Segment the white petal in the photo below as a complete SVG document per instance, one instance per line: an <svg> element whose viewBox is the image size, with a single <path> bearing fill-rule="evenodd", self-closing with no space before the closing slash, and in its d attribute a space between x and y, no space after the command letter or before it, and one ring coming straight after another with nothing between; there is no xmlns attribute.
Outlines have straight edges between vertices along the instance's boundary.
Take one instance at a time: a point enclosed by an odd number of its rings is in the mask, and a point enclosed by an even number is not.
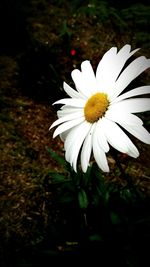
<svg viewBox="0 0 150 267"><path fill-rule="evenodd" d="M139 126L132 125L128 125L124 123L121 123L122 128L123 127L130 133L137 138L143 142L147 144L150 144L150 133L142 126L139 127Z"/></svg>
<svg viewBox="0 0 150 267"><path fill-rule="evenodd" d="M66 161L70 163L72 167L72 163L71 159L73 152L73 146L75 142L76 138L76 127L74 128L70 131L66 137L64 145L65 153L65 157ZM67 146L66 144L67 142Z"/></svg>
<svg viewBox="0 0 150 267"><path fill-rule="evenodd" d="M75 107L84 107L86 102L86 101L82 99L72 98L64 98L66 99L61 99L53 103L53 105L56 104L63 104Z"/></svg>
<svg viewBox="0 0 150 267"><path fill-rule="evenodd" d="M96 137L95 139L93 135L93 150L94 157L99 167L99 168L105 172L109 172L109 168L105 152L102 149L99 145L97 138Z"/></svg>
<svg viewBox="0 0 150 267"><path fill-rule="evenodd" d="M54 130L53 138L54 138L58 135L66 131L67 130L68 130L77 125L83 122L85 119L86 118L82 117L80 118L79 118L69 121L66 122L57 127L55 131Z"/></svg>
<svg viewBox="0 0 150 267"><path fill-rule="evenodd" d="M51 125L49 129L50 129L64 122L65 122L75 119L79 118L84 117L84 115L83 110L81 111L76 111L78 112L71 113L58 119Z"/></svg>
<svg viewBox="0 0 150 267"><path fill-rule="evenodd" d="M105 53L99 63L96 72L96 79L98 83L98 90L101 91L106 90L107 87L110 87L112 79L111 73L112 67L112 65L116 56L117 52L117 48L115 47L113 47ZM110 76L108 77L108 72ZM110 66L111 64L111 68Z"/></svg>
<svg viewBox="0 0 150 267"><path fill-rule="evenodd" d="M76 88L80 94L81 93L84 97L88 98L90 96L90 92L87 89L87 87L83 78L83 76L82 72L77 69L76 69L72 71L71 75L76 87Z"/></svg>
<svg viewBox="0 0 150 267"><path fill-rule="evenodd" d="M130 156L135 157L135 158L139 156L139 153L136 147L135 146L128 137L115 122L108 120L105 117L103 120L103 124L106 137L111 146L112 146L119 151L127 154Z"/></svg>
<svg viewBox="0 0 150 267"><path fill-rule="evenodd" d="M70 130L71 129L67 130L59 135L61 140L64 142L65 142L67 136L70 131Z"/></svg>
<svg viewBox="0 0 150 267"><path fill-rule="evenodd" d="M102 149L103 150L107 153L109 150L109 146L103 129L102 119L100 119L96 124L94 132L94 137L92 138L96 138L99 145Z"/></svg>
<svg viewBox="0 0 150 267"><path fill-rule="evenodd" d="M67 151L69 147L71 147L74 143L74 139L79 139L81 128L82 127L89 127L90 130L91 124L86 121L85 120L82 124L82 126L80 125L75 126L68 134L64 144L64 149ZM80 129L79 131L78 133L78 129Z"/></svg>
<svg viewBox="0 0 150 267"><path fill-rule="evenodd" d="M63 84L63 87L65 91L70 97L75 98L84 98L84 96L75 90L70 87L65 81Z"/></svg>
<svg viewBox="0 0 150 267"><path fill-rule="evenodd" d="M142 112L149 111L150 109L150 98L135 98L131 99L126 99L117 103L115 103L111 105L110 104L109 110L115 110L117 112L137 113Z"/></svg>
<svg viewBox="0 0 150 267"><path fill-rule="evenodd" d="M83 108L76 107L72 107L67 105L65 105L61 107L60 110L57 111L57 114L58 118L63 117L72 113L78 112L79 111L83 111Z"/></svg>
<svg viewBox="0 0 150 267"><path fill-rule="evenodd" d="M82 146L83 142L87 135L91 127L91 124L84 121L83 123L77 126L73 129L71 131L68 135L65 142L66 158L66 160L70 162L70 164L74 167L72 168L76 171L77 160L81 146Z"/></svg>
<svg viewBox="0 0 150 267"><path fill-rule="evenodd" d="M137 58L129 64L121 74L117 80L115 86L114 90L111 90L111 92L110 97L111 101L115 99L130 83L133 80L138 76L144 71L148 68L150 67L150 59L147 59L143 56Z"/></svg>
<svg viewBox="0 0 150 267"><path fill-rule="evenodd" d="M143 86L136 88L125 93L120 95L121 96L119 96L113 101L111 102L114 103L115 103L128 98L136 96L145 94L149 94L150 92L150 86Z"/></svg>
<svg viewBox="0 0 150 267"><path fill-rule="evenodd" d="M135 49L134 51L130 52L131 48L131 46L127 44L128 45L123 46L117 54L117 48L115 47L111 48L108 52L107 51L104 55L98 66L96 74L96 78L100 87L100 89L105 91L107 94L112 88L112 87L120 73L127 60L137 51L140 49Z"/></svg>
<svg viewBox="0 0 150 267"><path fill-rule="evenodd" d="M143 123L143 122L140 118L133 114L129 113L125 111L126 112L119 112L114 109L110 109L106 112L105 116L106 118L115 122L120 123L124 122L129 125L137 125L135 126L142 125Z"/></svg>
<svg viewBox="0 0 150 267"><path fill-rule="evenodd" d="M83 172L86 172L89 165L90 157L91 157L92 145L93 132L95 128L95 123L94 123L91 128L86 138L85 138L81 152L81 165Z"/></svg>
<svg viewBox="0 0 150 267"><path fill-rule="evenodd" d="M84 85L85 83L86 89L87 91L91 93L89 94L93 94L97 92L97 87L96 78L92 67L89 61L88 60L84 61L81 65L82 74L83 80Z"/></svg>

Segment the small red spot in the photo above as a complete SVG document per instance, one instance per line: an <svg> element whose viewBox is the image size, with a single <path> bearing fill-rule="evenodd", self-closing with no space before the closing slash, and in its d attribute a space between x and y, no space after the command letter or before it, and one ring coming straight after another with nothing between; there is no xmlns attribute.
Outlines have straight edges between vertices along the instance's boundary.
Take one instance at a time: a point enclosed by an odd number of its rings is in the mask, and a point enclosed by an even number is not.
<svg viewBox="0 0 150 267"><path fill-rule="evenodd" d="M72 56L75 56L76 54L76 50L74 49L72 49L70 53L71 53Z"/></svg>

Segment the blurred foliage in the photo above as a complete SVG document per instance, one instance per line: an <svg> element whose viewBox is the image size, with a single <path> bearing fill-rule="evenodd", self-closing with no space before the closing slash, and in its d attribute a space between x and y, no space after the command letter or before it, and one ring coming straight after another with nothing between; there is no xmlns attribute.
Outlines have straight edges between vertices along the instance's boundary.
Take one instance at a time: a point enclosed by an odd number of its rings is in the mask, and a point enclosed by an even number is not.
<svg viewBox="0 0 150 267"><path fill-rule="evenodd" d="M60 193L63 197L63 202L68 202L68 198L66 201L63 195L67 190L68 195L70 190L70 196L69 201L75 197L74 201L78 200L79 208L80 209L86 210L90 204L91 205L97 207L103 204L104 206L111 205L112 197L115 194L120 200L117 202L120 203L125 201L126 203L134 206L137 200L141 200L144 199L144 195L133 185L131 181L131 177L125 175L128 182L125 186L116 184L112 182L106 180L104 175L97 167L96 163L93 163L88 169L86 173L84 173L79 168L77 173L73 171L72 167L66 162L62 156L60 156L55 152L48 147L47 150L51 157L55 159L58 163L63 165L64 172L60 173L56 172L48 172L51 179L52 184L57 186L61 185ZM74 192L74 194L71 193Z"/></svg>
<svg viewBox="0 0 150 267"><path fill-rule="evenodd" d="M150 38L149 34L150 22L150 5L148 6L141 3L131 4L130 2L130 6L126 8L120 6L120 8L114 7L110 5L109 1L104 1L92 0L94 1L89 1L89 3L79 8L79 15L83 13L87 16L94 19L99 22L104 24L105 27L108 23L112 23L112 26L115 27L115 30L119 30L123 35L123 33L125 34L127 30L131 30L132 28L132 33L133 31L135 35L134 37L137 42L137 46L139 43L144 47L149 48L149 44Z"/></svg>
<svg viewBox="0 0 150 267"><path fill-rule="evenodd" d="M150 5L148 6L147 6L143 4L139 3L137 4L132 6L125 9L121 10L121 15L124 20L127 21L127 28L132 27L132 31L135 33L135 37L134 37L137 43L137 45L141 45L144 47L149 49L150 38L149 34L150 24Z"/></svg>
<svg viewBox="0 0 150 267"><path fill-rule="evenodd" d="M124 186L110 182L105 177L97 167L95 163L90 166L85 174L81 172L75 173L69 165L65 162L64 167L64 172L60 173L49 173L50 181L51 179L50 187L57 191L57 199L60 204L61 216L67 219L62 231L64 232L63 239L71 240L72 243L76 241L83 254L89 251L89 257L87 255L87 259L91 256L98 258L98 254L102 256L101 260L110 264L109 259L103 259L102 253L107 247L108 253L111 253L111 258L115 250L123 256L122 260L118 255L116 259L112 258L112 262L115 262L116 266L143 266L137 264L146 262L140 256L134 257L130 256L136 252L138 246L141 246L142 238L143 234L149 235L149 230L150 217L147 208L149 204L142 193L138 191L137 187L128 183ZM50 149L47 150L52 158L53 157L60 162L60 157ZM76 249L72 246L72 250ZM72 218L70 223L69 218Z"/></svg>
<svg viewBox="0 0 150 267"><path fill-rule="evenodd" d="M129 43L134 47L142 47L143 50L146 49L145 54L149 53L149 46L150 10L150 6L138 3L133 5L126 6L120 4L118 8L112 1L100 1L96 0L88 1L54 1L50 2L41 0L35 1L31 0L30 5L28 1L23 9L23 6L20 10L23 15L25 23L23 27L26 33L26 48L18 59L20 71L20 83L25 93L39 100L45 100L50 99L51 103L56 99L63 95L62 90L62 81L68 77L71 70L86 58L92 59L94 65L98 60L107 49L115 45L119 47L125 43ZM75 52L74 56L71 53L73 48ZM63 67L67 65L67 69Z"/></svg>

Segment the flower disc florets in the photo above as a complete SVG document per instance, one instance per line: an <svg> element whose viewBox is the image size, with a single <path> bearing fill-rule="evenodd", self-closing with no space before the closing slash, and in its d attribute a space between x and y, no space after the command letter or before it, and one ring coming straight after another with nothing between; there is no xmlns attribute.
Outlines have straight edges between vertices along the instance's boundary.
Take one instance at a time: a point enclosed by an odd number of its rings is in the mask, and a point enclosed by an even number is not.
<svg viewBox="0 0 150 267"><path fill-rule="evenodd" d="M85 118L88 122L93 123L99 120L105 113L109 105L109 100L108 102L107 95L104 93L96 93L88 99L84 108L84 114Z"/></svg>

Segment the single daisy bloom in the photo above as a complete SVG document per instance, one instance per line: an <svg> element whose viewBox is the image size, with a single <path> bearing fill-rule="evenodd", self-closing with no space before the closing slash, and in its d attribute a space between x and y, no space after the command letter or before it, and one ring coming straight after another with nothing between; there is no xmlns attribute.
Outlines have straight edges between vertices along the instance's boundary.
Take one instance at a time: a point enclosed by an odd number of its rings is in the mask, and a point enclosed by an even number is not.
<svg viewBox="0 0 150 267"><path fill-rule="evenodd" d="M123 92L132 81L150 66L150 60L143 56L141 56L135 59L123 69L126 62L138 49L131 51L131 46L128 43L117 52L117 48L113 47L104 54L98 65L95 74L89 60L83 61L81 65L81 71L75 68L71 73L76 89L71 88L68 84L64 82L63 87L69 98L65 98L57 101L53 104L62 104L62 107L57 111L58 119L51 125L50 129L58 125L54 132L53 137L59 135L64 142L65 158L77 173L77 161L80 156L82 172L86 172L90 162L91 155L93 155L96 162L100 169L105 172L109 171L108 161L106 155L111 146L120 152L125 153L134 158L138 157L139 153L136 147L124 131L128 132L138 139L147 144L150 144L150 134L143 126L143 121L133 113L145 112L150 110L150 98L138 96L150 93L150 86L142 86Z"/></svg>

